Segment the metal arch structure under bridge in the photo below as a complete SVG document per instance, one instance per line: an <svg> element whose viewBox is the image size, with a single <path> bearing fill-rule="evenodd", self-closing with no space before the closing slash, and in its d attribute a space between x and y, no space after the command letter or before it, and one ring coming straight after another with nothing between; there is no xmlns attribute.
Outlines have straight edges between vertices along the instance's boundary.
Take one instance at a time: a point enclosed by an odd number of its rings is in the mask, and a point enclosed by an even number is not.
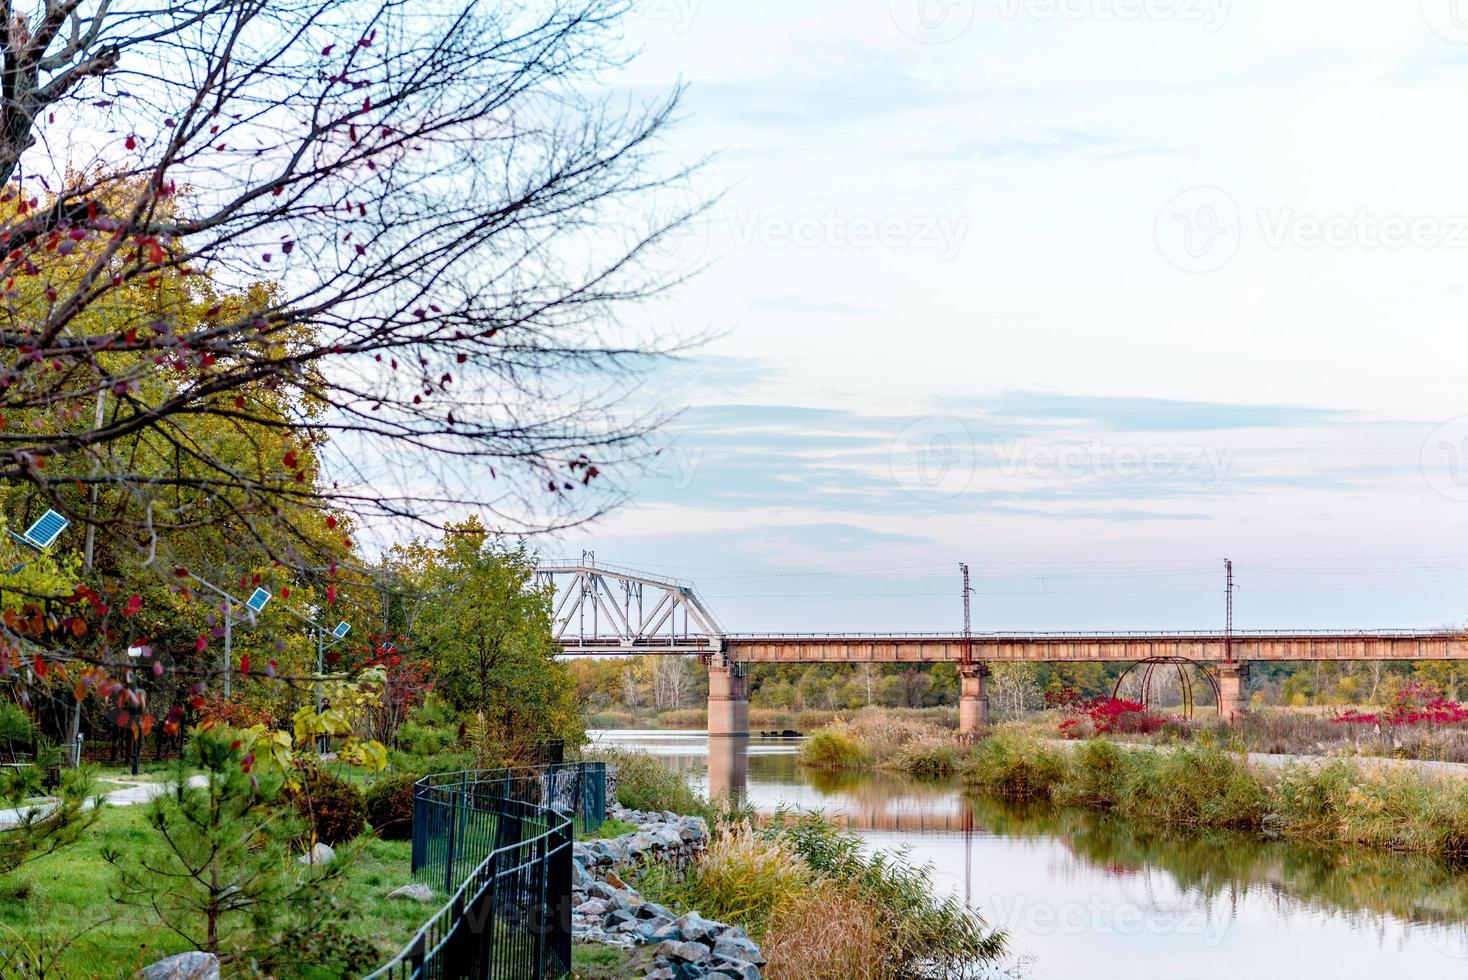
<svg viewBox="0 0 1468 980"><path fill-rule="evenodd" d="M536 582L557 587L553 629L564 654L592 656L697 655L708 664L710 676L709 727L710 735L748 735L747 671L750 665L768 663L955 663L960 669L960 730L970 734L988 723L988 664L1010 662L1096 662L1134 665L1191 663L1202 671L1216 695L1221 717L1236 719L1246 712L1244 689L1250 662L1468 660L1468 633L1444 630L1298 631L1198 631L1189 632L731 633L723 628L692 583L612 565L583 562L545 562L536 569Z"/></svg>

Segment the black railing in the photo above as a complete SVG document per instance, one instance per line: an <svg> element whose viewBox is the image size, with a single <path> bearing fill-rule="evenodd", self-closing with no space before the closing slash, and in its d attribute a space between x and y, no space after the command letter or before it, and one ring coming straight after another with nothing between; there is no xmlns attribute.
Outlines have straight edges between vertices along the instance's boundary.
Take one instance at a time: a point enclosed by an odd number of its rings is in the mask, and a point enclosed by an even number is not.
<svg viewBox="0 0 1468 980"><path fill-rule="evenodd" d="M369 976L374 980L436 978L541 980L569 975L571 939L572 840L577 824L583 832L605 820L605 764L578 763L526 769L440 774L420 779L415 791L412 843L413 876L442 888L452 898L390 963Z"/></svg>

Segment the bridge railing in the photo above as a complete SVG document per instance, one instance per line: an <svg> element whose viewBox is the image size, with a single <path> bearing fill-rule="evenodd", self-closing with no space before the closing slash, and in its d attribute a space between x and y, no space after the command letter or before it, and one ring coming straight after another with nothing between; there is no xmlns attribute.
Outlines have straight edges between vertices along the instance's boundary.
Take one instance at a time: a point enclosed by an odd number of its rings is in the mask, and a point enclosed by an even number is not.
<svg viewBox="0 0 1468 980"><path fill-rule="evenodd" d="M576 763L529 768L436 774L420 780L415 789L412 843L413 876L441 887L451 897L393 960L369 976L371 980L420 980L443 977L495 980L512 977L538 980L569 975L571 939L570 909L572 840L578 824L583 832L605 819L606 771L605 763Z"/></svg>

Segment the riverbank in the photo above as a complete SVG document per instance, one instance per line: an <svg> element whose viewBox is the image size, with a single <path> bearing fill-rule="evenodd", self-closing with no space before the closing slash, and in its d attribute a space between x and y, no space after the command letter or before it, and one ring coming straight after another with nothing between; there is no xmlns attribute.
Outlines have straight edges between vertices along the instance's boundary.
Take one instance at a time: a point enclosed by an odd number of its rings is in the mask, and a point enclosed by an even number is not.
<svg viewBox="0 0 1468 980"><path fill-rule="evenodd" d="M613 818L638 824L639 832L614 840L579 843L578 936L622 949L624 958L612 964L587 962L590 952L577 953L587 977L751 976L748 968L764 963L763 976L777 980L873 980L910 975L918 964L937 965L950 973L993 960L1003 953L1006 939L965 903L936 892L930 867L912 867L888 854L867 854L859 840L812 814L754 819L751 811L708 804L676 774L643 753L614 752L607 759L617 767L616 792L622 803L636 800L641 810L612 809ZM726 963L737 949L748 954L739 965ZM721 953L723 930L735 929Z"/></svg>

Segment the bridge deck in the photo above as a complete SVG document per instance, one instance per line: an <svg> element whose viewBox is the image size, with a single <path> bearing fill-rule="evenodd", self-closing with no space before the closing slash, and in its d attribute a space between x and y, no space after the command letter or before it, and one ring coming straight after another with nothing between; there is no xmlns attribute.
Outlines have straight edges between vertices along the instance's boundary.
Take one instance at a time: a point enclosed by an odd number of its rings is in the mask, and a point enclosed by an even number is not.
<svg viewBox="0 0 1468 980"><path fill-rule="evenodd" d="M1183 657L1207 663L1229 658L1240 661L1388 660L1392 661L1468 659L1468 634L1448 631L1276 632L1235 632L1230 640L1222 632L1160 633L1050 633L974 634L971 639L973 659L982 662L1132 662L1157 657ZM623 645L614 640L564 638L566 652L606 655L649 655L679 653L708 653L721 647L731 661L744 663L879 662L961 662L966 641L958 634L731 634L718 639L695 636Z"/></svg>

